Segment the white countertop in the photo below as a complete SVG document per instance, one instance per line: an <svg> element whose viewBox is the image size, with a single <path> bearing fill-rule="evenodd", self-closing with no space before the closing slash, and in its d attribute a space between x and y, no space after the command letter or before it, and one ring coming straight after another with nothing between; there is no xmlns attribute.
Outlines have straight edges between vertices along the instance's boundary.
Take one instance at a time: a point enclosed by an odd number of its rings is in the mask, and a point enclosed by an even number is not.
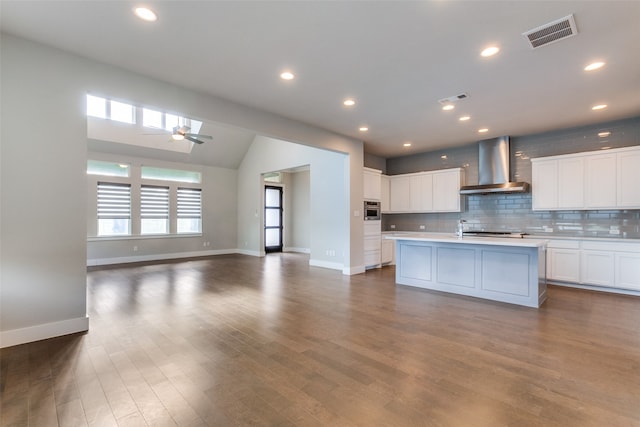
<svg viewBox="0 0 640 427"><path fill-rule="evenodd" d="M523 239L546 240L564 240L587 241L605 242L622 243L626 242L631 243L640 243L640 239L636 238L622 237L606 237L584 236L568 236L553 234L526 234ZM435 232L429 233L414 231L383 231L382 236L397 235L417 235L421 234L434 235L453 235L453 233L441 233ZM464 239L470 238L472 236L465 236Z"/></svg>
<svg viewBox="0 0 640 427"><path fill-rule="evenodd" d="M398 232L396 233L383 235L385 239L395 240L435 242L461 244L482 245L504 246L523 247L545 247L548 241L544 239L501 238L487 237L478 237L466 236L461 239L452 234L446 233L432 233Z"/></svg>

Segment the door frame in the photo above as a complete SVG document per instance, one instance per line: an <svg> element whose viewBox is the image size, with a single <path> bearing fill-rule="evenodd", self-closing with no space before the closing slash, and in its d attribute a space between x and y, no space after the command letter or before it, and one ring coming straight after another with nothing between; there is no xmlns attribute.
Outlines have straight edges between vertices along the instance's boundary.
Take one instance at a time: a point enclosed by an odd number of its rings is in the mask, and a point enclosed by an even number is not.
<svg viewBox="0 0 640 427"><path fill-rule="evenodd" d="M262 230L264 242L264 249L265 253L283 252L284 242L284 187L279 185L265 184L263 191L264 202L263 211L263 230ZM272 207L267 207L266 194L267 189L274 189L279 191L280 204L279 209L280 224L278 228L273 226L267 227L266 222L266 216L267 209L275 209ZM279 228L279 246L266 246L266 230L269 229Z"/></svg>

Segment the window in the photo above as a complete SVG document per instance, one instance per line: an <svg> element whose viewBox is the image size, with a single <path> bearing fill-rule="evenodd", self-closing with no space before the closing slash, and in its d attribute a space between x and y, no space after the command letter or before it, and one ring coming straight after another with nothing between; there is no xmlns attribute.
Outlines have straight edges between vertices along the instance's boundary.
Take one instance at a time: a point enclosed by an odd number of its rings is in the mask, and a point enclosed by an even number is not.
<svg viewBox="0 0 640 427"><path fill-rule="evenodd" d="M201 219L202 215L201 210L201 190L192 188L177 188L177 233L201 233Z"/></svg>
<svg viewBox="0 0 640 427"><path fill-rule="evenodd" d="M101 118L107 118L107 112L106 99L89 95L87 95L87 115L89 116Z"/></svg>
<svg viewBox="0 0 640 427"><path fill-rule="evenodd" d="M130 184L118 184L114 183L98 182L97 187L97 205L98 227L98 236L109 236L130 235L131 203L131 188Z"/></svg>
<svg viewBox="0 0 640 427"><path fill-rule="evenodd" d="M143 107L143 126L146 127L158 128L163 129L162 119L163 121L163 113L159 111L151 110Z"/></svg>
<svg viewBox="0 0 640 427"><path fill-rule="evenodd" d="M169 187L141 185L140 202L141 234L167 234L169 222Z"/></svg>
<svg viewBox="0 0 640 427"><path fill-rule="evenodd" d="M130 168L128 164L100 161L92 160L88 160L87 165L87 174L92 175L112 176L117 177L130 177Z"/></svg>
<svg viewBox="0 0 640 427"><path fill-rule="evenodd" d="M86 95L87 116L95 117L105 119L110 119L116 121L132 124L136 124L135 117L136 108L132 105L124 103L90 95Z"/></svg>
<svg viewBox="0 0 640 427"><path fill-rule="evenodd" d="M201 183L201 173L199 172L182 170L161 168L154 167L142 166L141 171L141 177L144 179L148 179L179 182L190 183Z"/></svg>
<svg viewBox="0 0 640 427"><path fill-rule="evenodd" d="M135 122L135 110L132 105L119 102L111 100L110 103L110 116L111 120L127 123L134 124Z"/></svg>

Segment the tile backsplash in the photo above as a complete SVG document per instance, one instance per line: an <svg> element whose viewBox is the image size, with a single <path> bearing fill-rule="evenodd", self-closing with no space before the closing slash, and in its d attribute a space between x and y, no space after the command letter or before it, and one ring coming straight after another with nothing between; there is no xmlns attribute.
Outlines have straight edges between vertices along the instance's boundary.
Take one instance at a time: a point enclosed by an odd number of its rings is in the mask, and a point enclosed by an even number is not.
<svg viewBox="0 0 640 427"><path fill-rule="evenodd" d="M505 194L464 196L466 207L461 213L409 214L384 214L382 218L382 231L422 231L421 226L427 231L442 232L454 232L460 219L466 220L465 229L482 230L520 231L532 234L540 234L591 237L640 238L640 210L564 211L531 211L532 195L528 194ZM531 182L531 158L598 150L601 149L640 145L640 117L607 123L520 137L511 137L511 180ZM477 142L468 145L409 156L386 159L386 172L390 175L458 167L464 168L467 184L478 183L478 151ZM597 134L604 131L612 132L607 138L601 138Z"/></svg>

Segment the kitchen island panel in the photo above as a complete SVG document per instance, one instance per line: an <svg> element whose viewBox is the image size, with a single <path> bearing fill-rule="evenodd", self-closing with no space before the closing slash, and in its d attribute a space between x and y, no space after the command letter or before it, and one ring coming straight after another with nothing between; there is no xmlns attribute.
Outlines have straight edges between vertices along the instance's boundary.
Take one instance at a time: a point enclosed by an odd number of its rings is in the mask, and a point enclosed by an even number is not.
<svg viewBox="0 0 640 427"><path fill-rule="evenodd" d="M481 283L482 289L492 292L504 293L528 297L530 294L530 279L529 268L531 261L530 254L491 250L482 250L482 279Z"/></svg>
<svg viewBox="0 0 640 427"><path fill-rule="evenodd" d="M447 239L440 236L399 236L386 236L396 241L396 283L399 284L493 300L531 307L538 307L546 300L546 242L539 241L535 243L521 239L499 239L507 243L501 247L496 240L485 239L488 244L479 239Z"/></svg>
<svg viewBox="0 0 640 427"><path fill-rule="evenodd" d="M444 284L473 288L476 281L476 250L458 247L437 247L437 259L436 263L437 277L436 282Z"/></svg>
<svg viewBox="0 0 640 427"><path fill-rule="evenodd" d="M398 266L399 275L408 280L416 280L420 282L431 282L432 278L432 247L412 242L401 246L397 251L402 259L406 260L406 262Z"/></svg>

